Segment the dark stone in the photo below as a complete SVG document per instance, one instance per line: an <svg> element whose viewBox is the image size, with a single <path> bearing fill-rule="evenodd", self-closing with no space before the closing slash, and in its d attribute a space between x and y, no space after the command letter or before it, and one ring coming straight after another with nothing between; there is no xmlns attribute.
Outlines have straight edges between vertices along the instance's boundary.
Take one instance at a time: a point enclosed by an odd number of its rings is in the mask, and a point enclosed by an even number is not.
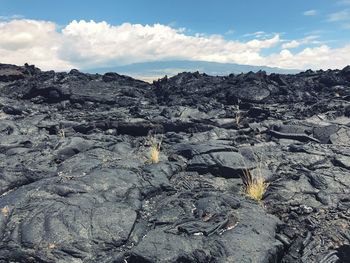
<svg viewBox="0 0 350 263"><path fill-rule="evenodd" d="M16 107L10 106L3 106L3 108L2 109L4 113L12 115L19 115L23 114L23 113L22 109Z"/></svg>
<svg viewBox="0 0 350 263"><path fill-rule="evenodd" d="M3 82L10 82L20 80L25 78L25 71L23 68L12 65L0 64L0 81Z"/></svg>
<svg viewBox="0 0 350 263"><path fill-rule="evenodd" d="M235 178L233 177L239 178L242 173L242 171L249 170L256 167L256 165L247 160L240 154L236 152L213 152L213 153L198 155L194 156L190 161L188 165L188 170L192 171L196 171L200 173L205 173L210 172L215 175L230 178Z"/></svg>
<svg viewBox="0 0 350 263"><path fill-rule="evenodd" d="M339 126L337 125L330 125L326 126L319 126L314 128L313 130L313 134L315 138L319 139L321 143L330 143L330 136L335 133L339 130Z"/></svg>

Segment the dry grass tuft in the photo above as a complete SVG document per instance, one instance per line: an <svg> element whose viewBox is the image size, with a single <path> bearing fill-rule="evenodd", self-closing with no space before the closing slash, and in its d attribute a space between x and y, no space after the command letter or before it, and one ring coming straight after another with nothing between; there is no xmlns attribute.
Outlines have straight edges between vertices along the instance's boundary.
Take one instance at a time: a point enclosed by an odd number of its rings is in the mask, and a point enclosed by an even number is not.
<svg viewBox="0 0 350 263"><path fill-rule="evenodd" d="M240 113L236 113L235 120L236 125L238 126L240 124L241 120L241 114Z"/></svg>
<svg viewBox="0 0 350 263"><path fill-rule="evenodd" d="M259 175L255 177L254 178L250 170L244 170L243 173L244 176L243 181L245 185L245 194L249 197L257 201L261 201L262 200L267 189L269 184L265 182L264 178L262 177L260 168L258 168L258 171L260 171Z"/></svg>
<svg viewBox="0 0 350 263"><path fill-rule="evenodd" d="M154 137L150 137L149 140L151 145L150 148L150 160L149 158L150 163L159 163L160 152L161 144L162 143L161 139L157 139Z"/></svg>
<svg viewBox="0 0 350 263"><path fill-rule="evenodd" d="M240 110L239 105L236 106L235 121L235 122L238 127L241 121L242 115Z"/></svg>
<svg viewBox="0 0 350 263"><path fill-rule="evenodd" d="M57 135L60 137L58 138L64 139L66 137L65 130L64 129L60 129L57 133Z"/></svg>
<svg viewBox="0 0 350 263"><path fill-rule="evenodd" d="M56 244L54 243L49 243L48 246L49 249L55 249L56 248Z"/></svg>
<svg viewBox="0 0 350 263"><path fill-rule="evenodd" d="M10 211L8 206L6 206L1 209L1 213L6 217L8 216Z"/></svg>
<svg viewBox="0 0 350 263"><path fill-rule="evenodd" d="M159 144L155 144L151 146L150 155L150 162L153 163L158 163L159 161L160 150L160 146Z"/></svg>

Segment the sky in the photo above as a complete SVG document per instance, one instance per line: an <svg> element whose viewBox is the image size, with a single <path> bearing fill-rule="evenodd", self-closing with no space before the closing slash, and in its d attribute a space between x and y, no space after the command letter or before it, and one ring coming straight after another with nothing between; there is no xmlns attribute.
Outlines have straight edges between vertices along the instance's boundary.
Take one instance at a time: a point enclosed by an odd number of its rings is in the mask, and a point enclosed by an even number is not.
<svg viewBox="0 0 350 263"><path fill-rule="evenodd" d="M0 63L21 64L27 63L35 65L45 70L68 70L72 68L84 69L116 66L142 62L169 60L194 60L267 66L291 69L341 69L350 63L350 0L228 0L101 0L97 1L63 0L59 1L37 0L0 0Z"/></svg>

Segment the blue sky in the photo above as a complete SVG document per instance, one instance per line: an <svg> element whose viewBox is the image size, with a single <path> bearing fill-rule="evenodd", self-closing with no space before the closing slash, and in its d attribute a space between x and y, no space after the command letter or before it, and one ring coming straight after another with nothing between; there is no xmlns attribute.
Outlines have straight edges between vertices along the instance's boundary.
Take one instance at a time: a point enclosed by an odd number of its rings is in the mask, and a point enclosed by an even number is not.
<svg viewBox="0 0 350 263"><path fill-rule="evenodd" d="M298 66L315 68L340 67L346 65L347 53L350 49L350 0L297 0L293 1L273 0L266 1L258 0L220 0L216 1L182 0L173 1L165 0L92 1L64 0L59 1L35 0L0 0L0 26L9 40L2 44L0 39L0 55L8 59L13 58L15 63L20 59L10 53L19 49L28 55L28 59L45 67L51 65L57 68L103 66L115 64L123 64L153 60L179 59L196 59L245 64L260 64L290 68ZM37 33L41 37L47 33L48 42L55 40L61 43L60 46L32 43L33 55L30 50L23 51L26 45L19 40L34 40ZM40 49L45 50L55 50L55 61L46 65L38 54ZM143 44L144 49L124 47L132 41ZM188 53L178 52L175 47L173 53L169 52L174 45L180 46L183 38L183 46L180 50L187 49ZM130 55L121 55L111 47L113 43ZM307 60L320 54L324 57L313 62ZM120 35L128 35L131 41L120 41ZM111 52L104 54L95 50L104 47ZM333 62L329 61L331 54L339 56ZM168 43L165 36L179 40ZM82 43L72 48L77 41ZM163 27L153 27L156 23ZM162 42L157 38L163 35ZM120 27L126 23L131 26ZM221 37L220 42L215 36ZM164 50L158 48L160 44ZM131 53L136 49L138 53ZM192 51L194 56L189 56ZM158 45L152 45L156 41ZM93 57L88 55L94 53ZM225 46L224 50L220 45Z"/></svg>
<svg viewBox="0 0 350 263"><path fill-rule="evenodd" d="M338 12L350 7L350 1L347 7L346 1L324 0L298 0L294 1L272 0L241 0L237 1L227 0L210 1L206 0L178 0L174 1L168 0L119 0L98 1L86 0L82 1L72 0L51 1L43 0L0 0L0 16L20 15L26 18L53 21L64 26L73 20L85 20L106 21L112 24L120 24L125 22L145 24L159 23L179 27L185 27L194 33L223 34L230 31L234 31L230 36L242 37L246 34L260 31L285 33L289 38L294 39L313 32L322 31L323 37L332 37L340 42L350 40L349 29L328 22L328 15ZM315 10L317 14L308 16L302 14L310 10Z"/></svg>

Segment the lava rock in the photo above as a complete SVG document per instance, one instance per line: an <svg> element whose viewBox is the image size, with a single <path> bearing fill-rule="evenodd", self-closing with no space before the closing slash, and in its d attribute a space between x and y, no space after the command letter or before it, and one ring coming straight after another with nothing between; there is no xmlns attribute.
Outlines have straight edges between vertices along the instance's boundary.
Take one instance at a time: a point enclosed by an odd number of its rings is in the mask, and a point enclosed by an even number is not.
<svg viewBox="0 0 350 263"><path fill-rule="evenodd" d="M224 76L211 76L197 72L184 72L170 78L166 77L151 84L115 73L97 74L86 74L75 69L68 72L43 71L31 65L19 66L0 64L0 262L219 262L306 262L348 262L350 238L350 176L350 126L349 109L350 66L340 70L314 71L310 70L293 75L267 74L263 71ZM257 182L256 192L263 191L261 201L249 190Z"/></svg>

